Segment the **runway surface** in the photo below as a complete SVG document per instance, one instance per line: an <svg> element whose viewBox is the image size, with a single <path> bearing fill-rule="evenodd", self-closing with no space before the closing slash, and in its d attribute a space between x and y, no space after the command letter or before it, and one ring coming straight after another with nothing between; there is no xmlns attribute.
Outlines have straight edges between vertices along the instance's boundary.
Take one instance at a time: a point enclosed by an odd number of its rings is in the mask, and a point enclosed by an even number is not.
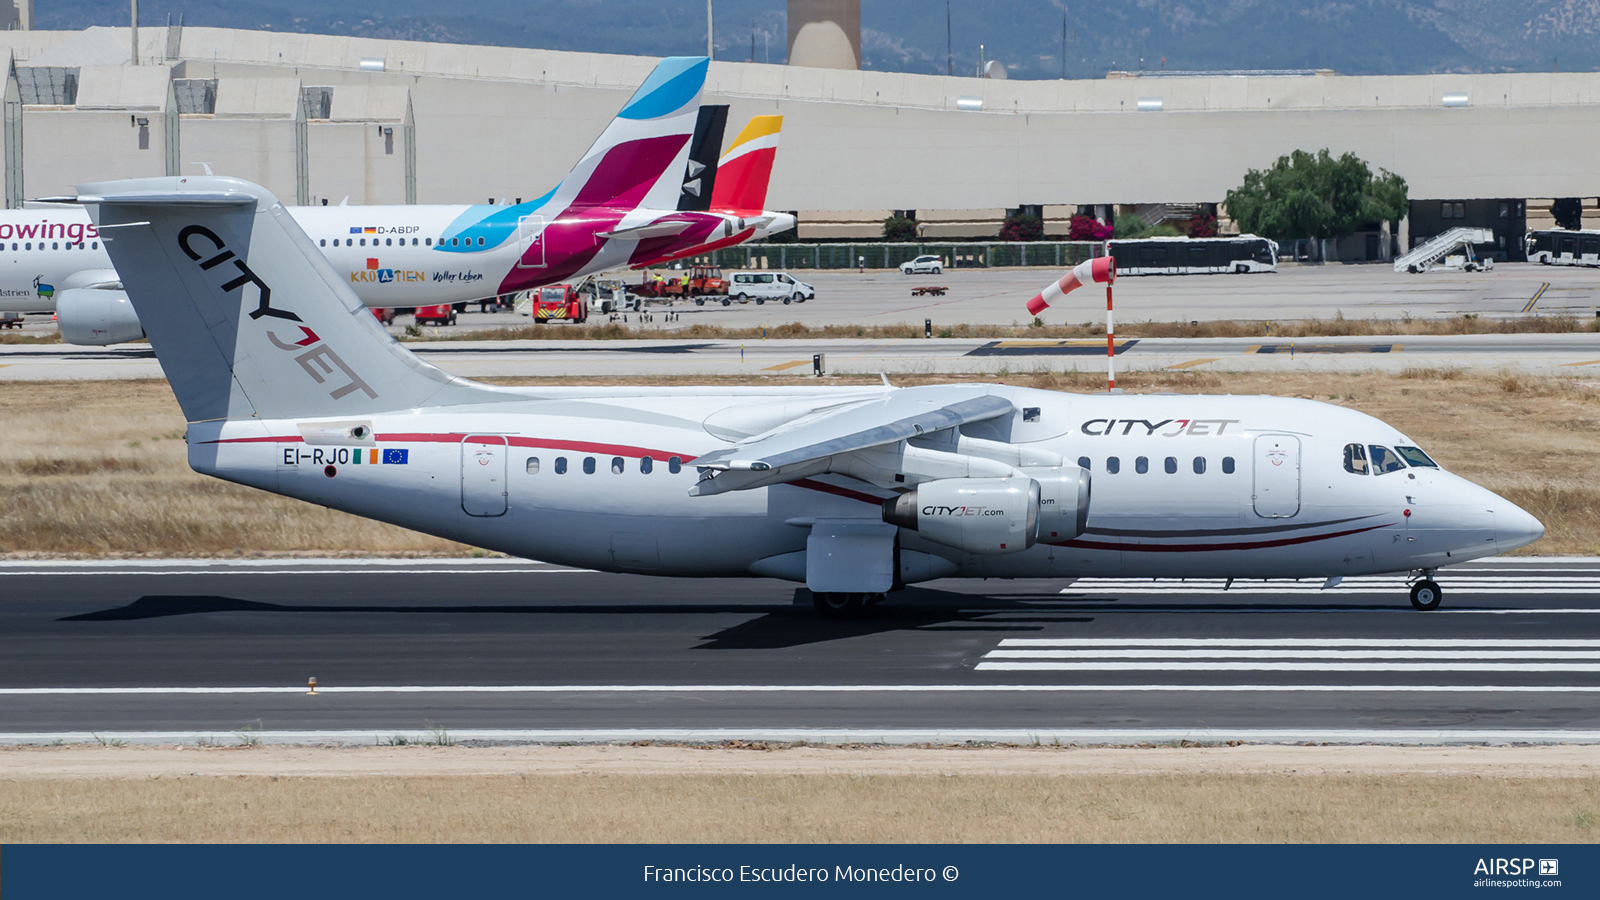
<svg viewBox="0 0 1600 900"><path fill-rule="evenodd" d="M794 584L768 580L649 579L502 560L5 563L0 571L0 740L381 740L393 735L520 740L721 739L948 741L1308 740L1406 742L1600 740L1600 562L1496 558L1442 572L1445 606L1432 614L1411 611L1400 577L1353 579L1325 592L1318 582L1222 583L1116 579L938 582L905 590L856 621L819 620Z"/></svg>
<svg viewBox="0 0 1600 900"><path fill-rule="evenodd" d="M780 378L810 378L815 354L825 354L824 371L833 375L950 373L980 375L1008 372L1105 370L1105 340L1008 340L964 339L840 340L706 341L529 341L414 343L406 345L421 358L455 374L473 378L578 376L599 377L770 376ZM1600 371L1600 333L1292 339L1117 339L1117 370L1264 371L1398 371L1410 367L1500 369L1581 376ZM158 361L146 344L96 348L55 345L0 345L0 381L148 378L164 377Z"/></svg>

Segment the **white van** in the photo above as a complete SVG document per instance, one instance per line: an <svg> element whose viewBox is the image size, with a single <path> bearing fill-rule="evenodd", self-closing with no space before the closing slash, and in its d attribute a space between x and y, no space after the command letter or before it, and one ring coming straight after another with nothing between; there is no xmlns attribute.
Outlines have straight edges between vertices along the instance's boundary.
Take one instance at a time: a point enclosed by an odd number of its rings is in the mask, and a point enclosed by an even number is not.
<svg viewBox="0 0 1600 900"><path fill-rule="evenodd" d="M761 305L768 300L781 301L786 304L793 302L803 302L815 296L814 288L810 285L799 281L784 272L734 272L728 287L728 298L744 304L752 300Z"/></svg>

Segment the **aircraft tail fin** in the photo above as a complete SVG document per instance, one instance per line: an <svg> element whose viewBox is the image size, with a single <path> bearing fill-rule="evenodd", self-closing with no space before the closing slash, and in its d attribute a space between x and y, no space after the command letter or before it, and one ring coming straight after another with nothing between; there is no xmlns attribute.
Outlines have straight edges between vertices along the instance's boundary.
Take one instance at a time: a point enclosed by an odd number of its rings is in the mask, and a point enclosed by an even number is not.
<svg viewBox="0 0 1600 900"><path fill-rule="evenodd" d="M712 208L720 210L763 210L776 155L783 117L779 115L755 116L741 131L718 163L718 176L711 203Z"/></svg>
<svg viewBox="0 0 1600 900"><path fill-rule="evenodd" d="M188 421L359 415L433 405L502 399L493 388L462 380L417 359L383 329L272 194L257 185L236 178L199 176L152 178L82 185L78 194L97 221L105 246Z"/></svg>
<svg viewBox="0 0 1600 900"><path fill-rule="evenodd" d="M710 209L718 171L718 157L725 131L729 106L725 105L705 105L700 107L698 120L691 145L681 193L677 207L679 211L706 211Z"/></svg>
<svg viewBox="0 0 1600 900"><path fill-rule="evenodd" d="M676 209L683 186L690 146L700 119L700 101L709 62L706 57L672 57L661 61L555 191L553 199L559 206Z"/></svg>

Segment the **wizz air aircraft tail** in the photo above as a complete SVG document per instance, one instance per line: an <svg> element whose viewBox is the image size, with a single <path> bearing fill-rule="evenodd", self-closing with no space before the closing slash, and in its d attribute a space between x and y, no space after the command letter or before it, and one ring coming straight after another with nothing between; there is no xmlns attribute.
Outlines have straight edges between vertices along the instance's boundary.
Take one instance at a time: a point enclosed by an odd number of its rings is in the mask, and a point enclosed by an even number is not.
<svg viewBox="0 0 1600 900"><path fill-rule="evenodd" d="M1375 418L1327 404L1274 397L1079 395L987 384L854 388L494 388L456 378L422 362L388 337L270 192L237 179L196 177L110 182L80 188L187 419L190 464L197 472L514 555L609 571L686 576L763 576L803 582L824 614L852 613L909 583L949 577L1323 578L1411 572L1413 606L1432 610L1443 596L1433 576L1441 567L1526 546L1544 534L1541 523L1512 503L1443 469L1408 437Z"/></svg>

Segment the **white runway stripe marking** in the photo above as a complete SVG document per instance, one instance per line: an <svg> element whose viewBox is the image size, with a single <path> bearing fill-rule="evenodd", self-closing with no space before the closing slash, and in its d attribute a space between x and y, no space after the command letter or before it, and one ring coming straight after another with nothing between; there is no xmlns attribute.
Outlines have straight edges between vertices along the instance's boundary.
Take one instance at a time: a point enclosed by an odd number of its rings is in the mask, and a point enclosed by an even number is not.
<svg viewBox="0 0 1600 900"><path fill-rule="evenodd" d="M1230 650L1216 649L1152 650L1099 650L997 649L987 654L986 658L1037 659L1077 659L1100 658L1131 659L1217 658L1222 659L1318 659L1333 660L1366 659L1408 660L1499 659L1536 660L1600 660L1600 652L1556 650L1523 651L1509 650L1469 650L1465 651L1360 649L1348 650Z"/></svg>
<svg viewBox="0 0 1600 900"><path fill-rule="evenodd" d="M982 661L975 667L979 670L1041 671L1264 671L1287 672L1452 672L1600 673L1600 664L1556 663L1473 663L1439 662L1410 664L1402 663L1317 662L1297 663L1171 662L1104 662L1082 661L996 662Z"/></svg>
<svg viewBox="0 0 1600 900"><path fill-rule="evenodd" d="M1454 685L1202 684L977 684L943 685L895 684L887 685L523 685L501 686L376 686L319 687L316 695L366 694L622 694L817 693L860 694L883 693L1037 693L1154 692L1207 693L1211 692L1414 693L1600 693L1600 685ZM305 687L242 686L236 687L102 687L0 688L0 696L206 695L307 694Z"/></svg>
<svg viewBox="0 0 1600 900"><path fill-rule="evenodd" d="M1450 648L1503 647L1600 649L1600 640L1568 639L1541 640L1519 639L1386 639L1291 638L1273 639L1249 638L1142 638L1120 639L1068 638L1005 638L999 644L1003 647L1321 647L1387 647Z"/></svg>

